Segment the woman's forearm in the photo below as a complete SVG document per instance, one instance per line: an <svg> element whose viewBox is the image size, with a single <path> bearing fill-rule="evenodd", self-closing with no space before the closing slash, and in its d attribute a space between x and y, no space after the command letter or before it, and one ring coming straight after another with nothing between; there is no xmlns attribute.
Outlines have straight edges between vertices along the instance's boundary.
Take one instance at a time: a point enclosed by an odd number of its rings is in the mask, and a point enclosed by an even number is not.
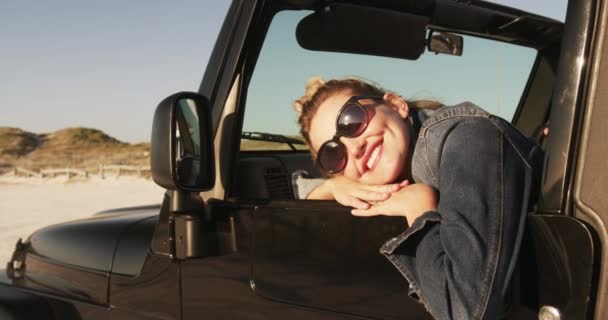
<svg viewBox="0 0 608 320"><path fill-rule="evenodd" d="M306 199L311 200L333 200L335 199L331 190L331 185L330 187L331 179L325 181L313 189L306 197Z"/></svg>

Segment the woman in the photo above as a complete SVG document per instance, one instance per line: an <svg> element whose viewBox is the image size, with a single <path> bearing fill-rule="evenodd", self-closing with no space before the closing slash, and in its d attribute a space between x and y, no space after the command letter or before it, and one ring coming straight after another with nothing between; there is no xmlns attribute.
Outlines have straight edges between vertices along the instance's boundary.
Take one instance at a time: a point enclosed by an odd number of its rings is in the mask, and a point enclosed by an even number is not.
<svg viewBox="0 0 608 320"><path fill-rule="evenodd" d="M306 94L295 102L302 133L320 169L330 177L308 195L307 199L334 199L344 205L354 207L352 213L359 216L390 215L405 216L409 226L403 233L385 243L380 251L390 260L410 283L410 295L424 304L428 311L437 319L495 319L505 315L510 283L523 233L530 189L532 160L539 151L537 147L505 121L490 114L469 102L447 107L433 102L407 102L398 95L357 79L332 80L325 82L317 77L308 82ZM427 118L420 109L437 109Z"/></svg>

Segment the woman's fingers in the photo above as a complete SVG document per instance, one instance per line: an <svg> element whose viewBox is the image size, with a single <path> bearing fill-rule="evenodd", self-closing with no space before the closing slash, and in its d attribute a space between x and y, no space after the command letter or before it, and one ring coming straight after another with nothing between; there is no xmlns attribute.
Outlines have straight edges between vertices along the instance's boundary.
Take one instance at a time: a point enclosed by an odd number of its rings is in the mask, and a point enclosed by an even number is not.
<svg viewBox="0 0 608 320"><path fill-rule="evenodd" d="M389 192L380 192L368 190L358 190L353 193L353 196L364 201L379 201L384 200L391 196Z"/></svg>
<svg viewBox="0 0 608 320"><path fill-rule="evenodd" d="M355 216L374 216L379 214L381 214L377 212L377 207L373 206L371 206L371 207L363 209L364 208L358 208L351 210L351 214Z"/></svg>
<svg viewBox="0 0 608 320"><path fill-rule="evenodd" d="M382 193L393 192L397 191L401 189L401 187L399 183L393 183L395 184L378 185L374 185L366 186L368 190L370 190Z"/></svg>
<svg viewBox="0 0 608 320"><path fill-rule="evenodd" d="M350 197L352 198L349 200L347 205L352 207L356 209L354 210L364 210L369 208L370 206L370 204L364 201L354 197Z"/></svg>

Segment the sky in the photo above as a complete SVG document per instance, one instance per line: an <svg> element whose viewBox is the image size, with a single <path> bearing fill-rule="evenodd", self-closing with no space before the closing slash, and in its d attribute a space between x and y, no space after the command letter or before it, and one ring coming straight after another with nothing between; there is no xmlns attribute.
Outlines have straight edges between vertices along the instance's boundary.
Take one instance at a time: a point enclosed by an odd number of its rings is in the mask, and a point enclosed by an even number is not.
<svg viewBox="0 0 608 320"><path fill-rule="evenodd" d="M223 0L185 1L132 1L105 0L99 1L65 0L43 1L20 1L0 0L0 126L11 126L38 133L50 132L61 128L80 126L98 128L121 140L131 142L149 141L153 112L163 98L175 92L197 90L229 3Z"/></svg>
<svg viewBox="0 0 608 320"><path fill-rule="evenodd" d="M110 0L94 2L90 1L62 0L40 2L0 0L0 126L11 126L38 133L44 133L68 127L84 126L100 129L114 137L127 142L149 141L153 114L158 102L175 91L196 91L203 76L204 70L229 4L227 0L148 1L140 0L124 1ZM503 0L499 2L564 21L566 0ZM285 96L293 97L293 93L285 89ZM264 91L260 89L259 97L264 97Z"/></svg>

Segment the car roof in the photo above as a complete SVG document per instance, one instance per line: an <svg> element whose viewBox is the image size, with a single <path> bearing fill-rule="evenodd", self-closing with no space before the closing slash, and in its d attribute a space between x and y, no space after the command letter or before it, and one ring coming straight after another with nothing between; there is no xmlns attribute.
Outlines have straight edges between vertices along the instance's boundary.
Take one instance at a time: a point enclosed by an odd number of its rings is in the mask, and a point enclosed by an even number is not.
<svg viewBox="0 0 608 320"><path fill-rule="evenodd" d="M540 49L560 42L563 29L563 23L557 20L491 2L476 0L463 1L449 0L418 0L414 1L392 0L329 1L321 0L283 0L275 2L281 9L320 10L335 3L377 8L409 13L430 18L428 27L435 30L455 32L528 46Z"/></svg>

